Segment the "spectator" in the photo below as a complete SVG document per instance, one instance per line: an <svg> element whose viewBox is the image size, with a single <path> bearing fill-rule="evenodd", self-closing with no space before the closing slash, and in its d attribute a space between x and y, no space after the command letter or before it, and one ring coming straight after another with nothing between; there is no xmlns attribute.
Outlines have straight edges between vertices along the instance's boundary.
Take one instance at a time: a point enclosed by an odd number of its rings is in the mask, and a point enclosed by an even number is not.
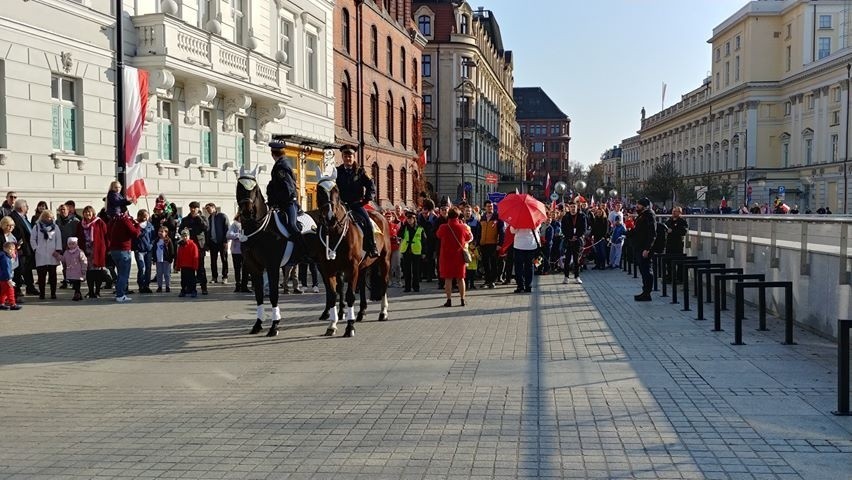
<svg viewBox="0 0 852 480"><path fill-rule="evenodd" d="M234 293L251 293L247 286L248 282L248 276L245 269L241 247L241 241L240 239L243 235L239 211L234 216L226 235L227 239L230 240L230 246L235 282L235 286Z"/></svg>
<svg viewBox="0 0 852 480"><path fill-rule="evenodd" d="M170 285L171 265L175 258L175 247L170 235L169 229L165 226L161 226L157 232L158 237L154 249L154 257L156 261L156 269L157 293L162 293L164 288L166 293L170 293Z"/></svg>
<svg viewBox="0 0 852 480"><path fill-rule="evenodd" d="M69 217L73 217L80 221L83 219L76 211L76 204L74 200L69 200L64 203L67 210L67 214Z"/></svg>
<svg viewBox="0 0 852 480"><path fill-rule="evenodd" d="M41 213L47 209L48 209L48 204L44 201L38 201L35 213L30 220L30 226L35 226L38 221L39 221L41 217Z"/></svg>
<svg viewBox="0 0 852 480"><path fill-rule="evenodd" d="M106 214L109 219L117 217L122 213L126 212L128 207L132 202L128 200L121 192L122 186L120 182L116 181L112 181L106 198Z"/></svg>
<svg viewBox="0 0 852 480"><path fill-rule="evenodd" d="M39 291L35 287L32 270L35 268L35 262L33 249L31 245L31 237L32 229L27 217L28 206L26 200L22 199L17 199L14 203L14 210L10 216L15 223L15 228L12 233L19 242L20 247L18 253L18 268L15 272L16 293L19 298L22 294L21 289L25 287L26 295L39 295Z"/></svg>
<svg viewBox="0 0 852 480"><path fill-rule="evenodd" d="M195 272L199 264L200 250L195 241L191 237L191 233L189 229L181 229L176 258L175 268L179 270L181 274L181 290L178 297L185 297L188 293L193 298L197 298L196 279Z"/></svg>
<svg viewBox="0 0 852 480"><path fill-rule="evenodd" d="M81 213L83 218L78 227L78 240L82 241L83 249L88 261L86 276L88 290L87 297L92 299L99 298L101 286L107 275L106 270L107 244L107 225L101 218L97 217L93 206L86 206Z"/></svg>
<svg viewBox="0 0 852 480"><path fill-rule="evenodd" d="M117 269L117 273L115 283L115 300L119 303L125 303L133 300L127 296L131 262L131 255L132 241L140 235L141 231L138 223L125 213L122 213L113 217L108 227L109 247L109 256L113 261Z"/></svg>
<svg viewBox="0 0 852 480"><path fill-rule="evenodd" d="M76 215L72 215L68 213L68 208L66 204L61 204L58 208L57 224L60 230L62 238L62 245L66 247L68 238L75 237L77 232L80 221ZM67 288L68 284L67 272L63 265L63 280L60 286L61 289ZM65 249L63 248L63 254Z"/></svg>
<svg viewBox="0 0 852 480"><path fill-rule="evenodd" d="M393 211L389 209L384 212L385 217L388 222L389 228L389 233L391 240L391 261L390 278L389 287L402 287L401 259L399 233L400 229L400 222L397 220Z"/></svg>
<svg viewBox="0 0 852 480"><path fill-rule="evenodd" d="M609 225L606 213L602 208L595 208L593 216L591 220L591 231L593 246L593 250L595 258L595 270L605 270L607 261L606 252L606 238Z"/></svg>
<svg viewBox="0 0 852 480"><path fill-rule="evenodd" d="M622 248L624 244L626 236L626 230L620 218L617 218L610 237L610 257L609 268L619 268L621 261Z"/></svg>
<svg viewBox="0 0 852 480"><path fill-rule="evenodd" d="M13 270L12 262L16 255L17 246L15 242L5 242L3 245L3 251L0 255L0 310L19 310L22 308L17 304L12 280Z"/></svg>
<svg viewBox="0 0 852 480"><path fill-rule="evenodd" d="M14 204L17 198L17 193L13 191L8 191L6 197L6 198L0 206L0 217L5 217L11 215L14 209Z"/></svg>
<svg viewBox="0 0 852 480"><path fill-rule="evenodd" d="M20 243L12 233L15 227L14 221L11 217L7 216L0 219L0 232L2 232L2 238L0 244L4 244L10 242L16 244L16 251L12 258L11 265L12 271L14 276L14 271L18 266L18 251L20 248Z"/></svg>
<svg viewBox="0 0 852 480"><path fill-rule="evenodd" d="M66 244L66 248L62 256L62 260L65 271L65 275L74 290L73 301L82 301L81 284L84 274L87 270L87 258L78 245L78 237L68 237Z"/></svg>
<svg viewBox="0 0 852 480"><path fill-rule="evenodd" d="M504 229L504 225L502 221L494 210L494 206L489 199L485 203L485 212L480 218L480 235L479 242L481 257L481 263L483 264L485 280L483 287L494 288L498 277L500 273L497 251L503 241Z"/></svg>
<svg viewBox="0 0 852 480"><path fill-rule="evenodd" d="M514 241L513 245L514 253L515 279L518 286L513 293L530 293L533 276L533 260L540 248L540 241L537 227L533 229L509 227L514 235Z"/></svg>
<svg viewBox="0 0 852 480"><path fill-rule="evenodd" d="M218 260L221 260L222 266L222 283L226 285L228 276L228 244L227 233L230 225L227 215L218 211L216 205L212 202L205 205L205 209L208 215L208 238L209 242L207 246L211 256L210 264L211 262L212 283L219 283L218 268Z"/></svg>
<svg viewBox="0 0 852 480"><path fill-rule="evenodd" d="M33 227L30 240L34 253L35 264L38 275L39 299L45 299L45 284L46 278L50 288L50 299L56 299L57 280L56 269L60 262L63 249L61 242L61 233L55 221L53 213L49 210L43 210L37 222Z"/></svg>
<svg viewBox="0 0 852 480"><path fill-rule="evenodd" d="M457 209L448 207L446 223L438 227L435 237L439 240L441 250L439 254L439 270L440 278L444 280L444 288L447 299L444 306L449 308L452 304L451 299L454 280L458 285L461 306L465 306L465 284L466 266L462 253L473 238L469 228L459 219L459 213Z"/></svg>
<svg viewBox="0 0 852 480"><path fill-rule="evenodd" d="M189 203L190 213L182 219L178 228L179 231L189 230L190 238L195 242L198 249L197 255L198 261L194 274L201 287L201 291L202 295L208 295L206 273L204 261L208 227L206 220L200 214L200 204L196 201Z"/></svg>
<svg viewBox="0 0 852 480"><path fill-rule="evenodd" d="M420 272L421 260L424 255L424 244L426 240L424 228L416 223L416 216L414 212L406 212L406 221L401 230L400 239L400 250L402 257L402 268L404 284L404 292L419 292L420 288Z"/></svg>
<svg viewBox="0 0 852 480"><path fill-rule="evenodd" d="M582 284L580 277L580 259L582 254L583 240L587 225L587 220L584 214L578 211L577 203L568 203L568 213L562 218L561 225L563 236L563 249L565 253L564 277L563 284L569 283L569 277L573 271L574 278L576 283Z"/></svg>
<svg viewBox="0 0 852 480"><path fill-rule="evenodd" d="M140 294L148 294L153 293L150 288L152 273L152 252L156 238L156 233L153 226L149 220L148 212L144 209L140 209L137 213L137 223L139 224L140 234L132 243L137 267L137 283Z"/></svg>

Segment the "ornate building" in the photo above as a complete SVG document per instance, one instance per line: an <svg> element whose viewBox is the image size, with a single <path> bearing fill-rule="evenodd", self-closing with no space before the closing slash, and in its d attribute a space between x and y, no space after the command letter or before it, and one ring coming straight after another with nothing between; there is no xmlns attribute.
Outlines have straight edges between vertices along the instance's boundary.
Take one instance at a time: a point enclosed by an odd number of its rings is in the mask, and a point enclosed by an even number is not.
<svg viewBox="0 0 852 480"><path fill-rule="evenodd" d="M520 87L514 89L514 96L518 106L517 116L528 157L526 169L527 180L534 192L543 188L549 172L552 184L558 181L568 181L570 134L570 119L540 87Z"/></svg>
<svg viewBox="0 0 852 480"><path fill-rule="evenodd" d="M671 159L683 175L733 186L735 203L772 201L776 196L786 197L788 205L798 204L803 211L824 206L842 212L848 193L844 187L849 131L849 87L847 66L852 59L848 41L852 26L849 2L827 2L808 0L752 1L715 28L711 39L712 73L700 87L684 95L678 103L641 121L640 181L647 179L656 164Z"/></svg>
<svg viewBox="0 0 852 480"><path fill-rule="evenodd" d="M204 0L124 0L124 63L150 72L148 111L140 150L147 188L153 195L162 192L181 207L193 200L217 202L230 215L234 210L235 171L241 166L267 168L272 164L267 143L272 134L286 134L293 145L288 151L300 180L302 206L310 207L313 201L310 190L314 167L322 165L323 147L334 144L334 80L332 72L333 0L235 0L228 2ZM110 181L115 177L115 78L113 46L115 15L108 0L31 0L0 12L0 49L6 54L0 61L0 161L3 183L31 201L46 199L52 208L70 198L99 208Z"/></svg>
<svg viewBox="0 0 852 480"><path fill-rule="evenodd" d="M514 81L512 52L504 48L498 23L492 11L481 9L474 11L467 2L456 0L423 0L414 2L414 18L420 32L428 41L421 60L423 88L423 143L427 153L426 178L432 195L445 195L457 199L466 198L481 204L490 191L504 190L508 182L514 190L523 157L519 128L516 119L516 105L512 95Z"/></svg>
<svg viewBox="0 0 852 480"><path fill-rule="evenodd" d="M411 0L382 1L338 0L335 4L334 68L336 95L335 135L338 142L360 145L358 160L370 174L376 186L378 203L388 206L394 204L414 204L418 191L422 188L420 167L417 160L422 147L421 89L420 74L421 54L427 40L415 28L411 15Z"/></svg>
<svg viewBox="0 0 852 480"><path fill-rule="evenodd" d="M614 146L607 150L602 154L600 159L603 167L604 183L608 193L613 187L620 193L622 189L622 181L621 177L623 157L623 151L621 146Z"/></svg>
<svg viewBox="0 0 852 480"><path fill-rule="evenodd" d="M620 193L623 198L629 198L634 197L639 190L640 138L638 134L622 140L621 146L621 166L619 174L621 181Z"/></svg>

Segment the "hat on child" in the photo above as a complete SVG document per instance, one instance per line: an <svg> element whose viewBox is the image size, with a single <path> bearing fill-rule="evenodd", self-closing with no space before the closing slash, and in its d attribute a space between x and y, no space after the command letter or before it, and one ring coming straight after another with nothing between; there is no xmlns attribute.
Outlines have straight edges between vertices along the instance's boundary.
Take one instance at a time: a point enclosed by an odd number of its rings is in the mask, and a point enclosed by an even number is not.
<svg viewBox="0 0 852 480"><path fill-rule="evenodd" d="M68 237L66 243L67 241L67 245L69 245L72 243L78 243L78 238L76 237Z"/></svg>

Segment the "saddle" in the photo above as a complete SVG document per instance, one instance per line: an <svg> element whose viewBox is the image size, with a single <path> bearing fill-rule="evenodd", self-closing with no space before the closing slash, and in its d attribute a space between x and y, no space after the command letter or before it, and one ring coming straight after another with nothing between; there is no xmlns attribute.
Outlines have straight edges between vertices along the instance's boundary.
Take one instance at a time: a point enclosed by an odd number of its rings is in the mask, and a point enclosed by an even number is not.
<svg viewBox="0 0 852 480"><path fill-rule="evenodd" d="M296 223L299 230L300 234L305 235L316 231L317 226L313 219L306 213L299 210ZM290 240L290 233L286 226L288 220L286 212L276 209L272 209L272 215L275 220L276 227L281 235Z"/></svg>

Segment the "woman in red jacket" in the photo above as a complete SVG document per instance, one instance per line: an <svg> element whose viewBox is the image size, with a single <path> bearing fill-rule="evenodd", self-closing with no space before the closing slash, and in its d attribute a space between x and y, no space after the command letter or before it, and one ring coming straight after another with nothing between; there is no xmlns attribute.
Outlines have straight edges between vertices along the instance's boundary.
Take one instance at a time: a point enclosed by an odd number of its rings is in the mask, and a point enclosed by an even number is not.
<svg viewBox="0 0 852 480"><path fill-rule="evenodd" d="M452 306L451 298L454 279L459 289L461 306L465 306L465 287L466 265L464 261L463 252L467 249L467 245L473 238L470 228L459 219L459 211L455 208L451 208L448 213L448 222L439 227L435 236L440 240L439 271L444 280L445 291L447 298L444 307Z"/></svg>
<svg viewBox="0 0 852 480"><path fill-rule="evenodd" d="M83 220L77 225L77 236L88 260L88 269L86 273L86 278L88 290L86 298L99 298L101 286L106 273L107 231L107 224L97 216L93 206L86 206L82 212Z"/></svg>

